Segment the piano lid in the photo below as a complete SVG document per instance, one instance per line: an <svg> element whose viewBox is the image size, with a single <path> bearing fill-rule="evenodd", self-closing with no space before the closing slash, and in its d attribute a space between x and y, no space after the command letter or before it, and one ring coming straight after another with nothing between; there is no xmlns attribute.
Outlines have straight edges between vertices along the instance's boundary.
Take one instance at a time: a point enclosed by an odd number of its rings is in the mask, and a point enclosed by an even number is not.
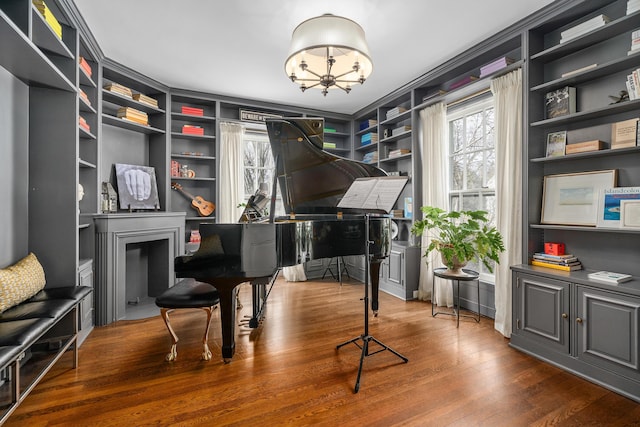
<svg viewBox="0 0 640 427"><path fill-rule="evenodd" d="M323 136L324 120L320 118L273 118L265 121L276 166L276 178L281 191L284 207L287 214L334 214L339 211L338 204L352 183L358 178L383 176L387 175L383 170L371 165L337 156L323 150Z"/></svg>

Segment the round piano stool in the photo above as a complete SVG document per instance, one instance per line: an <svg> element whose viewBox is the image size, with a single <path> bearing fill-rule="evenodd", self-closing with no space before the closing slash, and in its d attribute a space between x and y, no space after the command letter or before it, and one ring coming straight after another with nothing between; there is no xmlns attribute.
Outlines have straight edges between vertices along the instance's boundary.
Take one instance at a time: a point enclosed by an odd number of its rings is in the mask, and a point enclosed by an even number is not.
<svg viewBox="0 0 640 427"><path fill-rule="evenodd" d="M161 315L170 334L172 342L171 348L165 359L168 361L175 361L177 358L177 344L179 340L171 325L169 318L169 313L176 309L198 308L204 310L207 314L207 318L205 330L203 338L203 348L202 359L207 361L212 358L212 354L208 346L208 336L211 318L213 310L220 300L218 290L213 286L209 284L196 281L192 279L184 279L158 296L155 301L156 305L161 308Z"/></svg>

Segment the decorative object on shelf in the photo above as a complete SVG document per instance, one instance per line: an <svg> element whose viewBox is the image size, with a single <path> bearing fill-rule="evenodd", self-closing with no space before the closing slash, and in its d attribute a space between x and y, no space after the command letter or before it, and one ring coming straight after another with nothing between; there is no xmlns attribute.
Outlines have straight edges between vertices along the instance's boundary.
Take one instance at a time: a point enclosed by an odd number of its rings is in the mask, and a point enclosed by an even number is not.
<svg viewBox="0 0 640 427"><path fill-rule="evenodd" d="M159 201L155 171L154 167L141 165L121 164L115 164L115 171L119 195L120 208L130 210L155 210L159 209Z"/></svg>
<svg viewBox="0 0 640 427"><path fill-rule="evenodd" d="M200 243L201 241L201 236L199 230L191 230L190 234L190 238L189 243Z"/></svg>
<svg viewBox="0 0 640 427"><path fill-rule="evenodd" d="M600 140L594 140L590 141L586 141L577 143L569 144L565 145L565 154L576 154L586 152L598 151L604 148L604 142Z"/></svg>
<svg viewBox="0 0 640 427"><path fill-rule="evenodd" d="M640 200L628 200L621 200L620 225L621 228L640 229Z"/></svg>
<svg viewBox="0 0 640 427"><path fill-rule="evenodd" d="M561 38L560 43L564 43L581 36L605 25L611 21L609 17L603 14L601 14L586 21L576 25L568 29L561 32Z"/></svg>
<svg viewBox="0 0 640 427"><path fill-rule="evenodd" d="M199 216L210 216L214 212L215 208L215 204L211 202L206 200L200 196L194 196L183 189L183 187L179 184L174 182L171 184L171 188L180 192L184 196L191 201L191 206L198 211Z"/></svg>
<svg viewBox="0 0 640 427"><path fill-rule="evenodd" d="M564 256L565 254L565 245L564 243L556 242L545 242L544 245L544 254L546 255L559 256Z"/></svg>
<svg viewBox="0 0 640 427"><path fill-rule="evenodd" d="M353 84L363 84L372 72L372 63L364 31L360 25L350 19L330 14L326 14L307 20L298 25L293 32L288 57L285 63L285 70L292 82L300 84L300 88L303 92L308 89L318 87L325 97L330 89L338 88L349 94Z"/></svg>
<svg viewBox="0 0 640 427"><path fill-rule="evenodd" d="M437 250L441 254L442 262L449 268L448 274L462 274L461 269L470 261L475 259L483 263L489 271L493 273L493 266L491 262L499 263L499 254L505 250L502 236L496 228L488 225L487 211L453 211L447 212L437 207L423 206L421 209L423 213L423 219L414 223L411 229L412 234L419 236L432 229L431 241L425 252L425 258L432 250Z"/></svg>
<svg viewBox="0 0 640 427"><path fill-rule="evenodd" d="M622 148L635 147L637 143L637 130L639 119L637 118L617 122L612 124L611 145L611 149L617 149Z"/></svg>
<svg viewBox="0 0 640 427"><path fill-rule="evenodd" d="M613 284L617 284L625 282L633 279L633 276L628 274L620 273L605 271L597 271L599 272L589 273L588 275L588 279L603 283Z"/></svg>
<svg viewBox="0 0 640 427"><path fill-rule="evenodd" d="M599 194L599 199L598 208L597 227L610 228L619 228L621 225L621 210L622 212L621 202L625 200L636 200L640 201L640 187L617 187L615 188L606 188L601 190Z"/></svg>
<svg viewBox="0 0 640 427"><path fill-rule="evenodd" d="M548 133L547 138L546 157L559 157L565 155L565 148L567 136L566 130L558 132Z"/></svg>
<svg viewBox="0 0 640 427"><path fill-rule="evenodd" d="M610 105L628 101L630 100L628 92L625 90L621 90L618 96L613 96L609 95L609 97L614 101L610 103Z"/></svg>
<svg viewBox="0 0 640 427"><path fill-rule="evenodd" d="M175 160L171 160L171 171L170 173L171 177L180 177L181 175L180 170L181 166L179 162Z"/></svg>
<svg viewBox="0 0 640 427"><path fill-rule="evenodd" d="M546 93L545 98L545 106L546 118L549 119L571 114L576 112L576 91L575 87L566 86L566 87Z"/></svg>
<svg viewBox="0 0 640 427"><path fill-rule="evenodd" d="M113 187L110 182L102 182L102 196L101 209L102 213L117 213L117 193Z"/></svg>
<svg viewBox="0 0 640 427"><path fill-rule="evenodd" d="M608 188L615 187L617 179L617 170L591 171L587 172L550 175L544 176L541 224L548 224L588 226L596 226L597 218L599 191Z"/></svg>

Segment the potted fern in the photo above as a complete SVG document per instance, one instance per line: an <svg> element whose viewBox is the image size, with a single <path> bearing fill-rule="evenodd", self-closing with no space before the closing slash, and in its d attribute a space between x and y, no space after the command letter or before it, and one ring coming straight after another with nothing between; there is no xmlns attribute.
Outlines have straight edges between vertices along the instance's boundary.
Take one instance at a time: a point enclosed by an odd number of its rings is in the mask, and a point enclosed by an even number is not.
<svg viewBox="0 0 640 427"><path fill-rule="evenodd" d="M437 207L423 206L421 210L423 214L423 219L415 222L410 231L418 237L429 231L431 235L431 241L425 252L425 257L435 249L440 253L443 263L447 266L449 274L464 274L461 269L470 261L475 259L483 263L489 271L493 272L491 261L499 263L499 254L505 250L502 237L496 228L488 225L487 212L479 210L471 211L453 211L447 212Z"/></svg>

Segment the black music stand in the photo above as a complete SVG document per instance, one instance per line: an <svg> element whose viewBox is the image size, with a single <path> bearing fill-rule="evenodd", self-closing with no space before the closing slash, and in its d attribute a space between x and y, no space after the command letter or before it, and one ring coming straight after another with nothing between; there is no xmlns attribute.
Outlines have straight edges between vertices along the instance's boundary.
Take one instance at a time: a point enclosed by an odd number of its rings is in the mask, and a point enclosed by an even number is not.
<svg viewBox="0 0 640 427"><path fill-rule="evenodd" d="M369 235L371 215L378 215L382 212L389 214L403 189L408 179L404 177L381 177L377 178L360 178L355 181L345 194L338 207L358 209L366 211L365 216L365 279L364 310L364 333L337 346L336 350L348 344L352 343L362 349L357 377L353 393L358 393L364 360L367 357L387 350L394 354L407 363L407 358L369 334L369 276L370 246L372 242ZM370 341L377 343L381 348L373 352L369 352L369 345Z"/></svg>

